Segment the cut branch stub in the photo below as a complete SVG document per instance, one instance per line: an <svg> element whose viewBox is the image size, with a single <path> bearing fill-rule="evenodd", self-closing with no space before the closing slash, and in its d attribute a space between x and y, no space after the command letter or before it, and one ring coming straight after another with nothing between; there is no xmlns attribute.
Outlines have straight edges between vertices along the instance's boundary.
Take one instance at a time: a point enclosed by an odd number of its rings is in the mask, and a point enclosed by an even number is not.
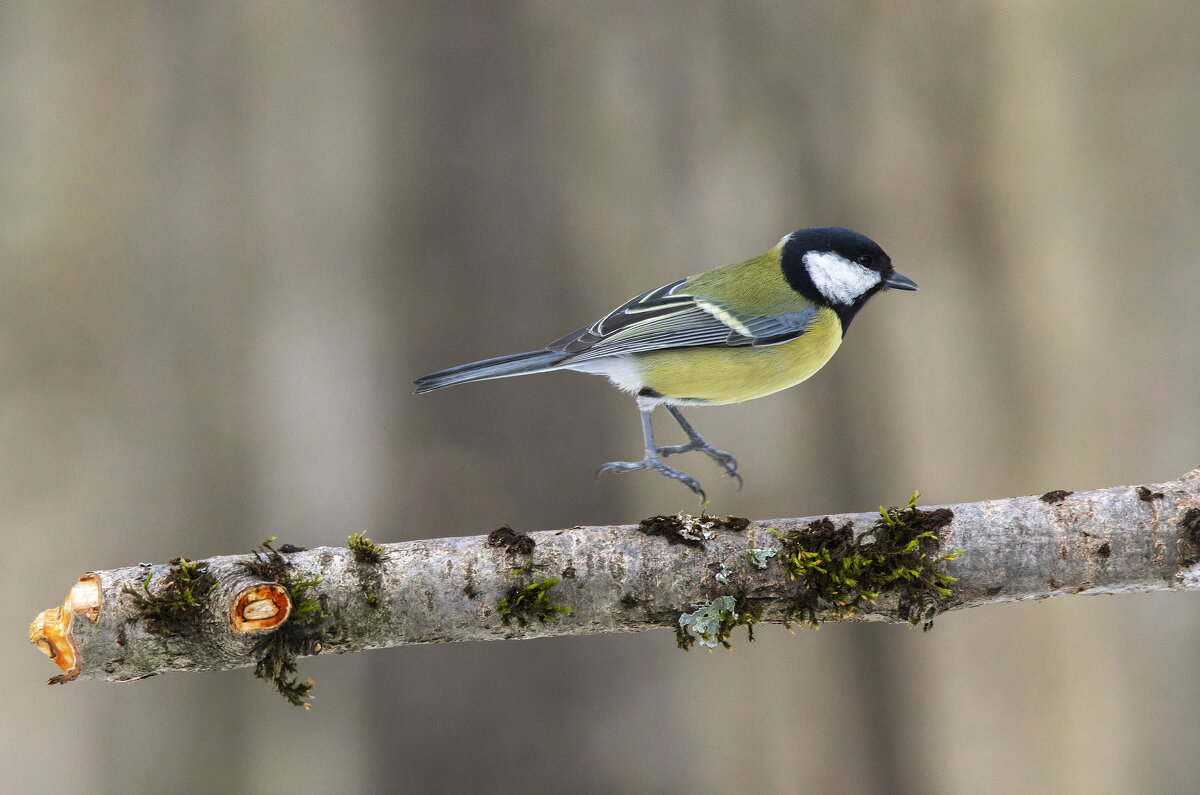
<svg viewBox="0 0 1200 795"><path fill-rule="evenodd" d="M264 635L284 625L296 612L286 584L265 580L247 569L245 555L198 561L178 558L166 564L136 566L85 574L71 589L62 606L43 611L30 626L30 639L64 672L49 681L59 683L82 677L125 681L137 679L162 671L237 667L254 661L254 650Z"/></svg>
<svg viewBox="0 0 1200 795"><path fill-rule="evenodd" d="M51 679L50 684L61 683L75 679L80 674L79 656L72 637L73 614L66 606L58 606L41 612L30 625L30 642L34 644L50 658L64 673Z"/></svg>
<svg viewBox="0 0 1200 795"><path fill-rule="evenodd" d="M242 634L262 632L277 628L285 622L291 614L292 602L285 586L272 582L262 582L250 585L236 594L230 613L230 625L234 633Z"/></svg>
<svg viewBox="0 0 1200 795"><path fill-rule="evenodd" d="M81 671L80 659L73 635L74 616L79 616L93 625L98 620L102 606L102 594L99 575L90 572L83 575L70 590L62 606L42 611L31 624L29 630L29 640L48 656L64 673L49 680L53 684L64 683L78 677Z"/></svg>

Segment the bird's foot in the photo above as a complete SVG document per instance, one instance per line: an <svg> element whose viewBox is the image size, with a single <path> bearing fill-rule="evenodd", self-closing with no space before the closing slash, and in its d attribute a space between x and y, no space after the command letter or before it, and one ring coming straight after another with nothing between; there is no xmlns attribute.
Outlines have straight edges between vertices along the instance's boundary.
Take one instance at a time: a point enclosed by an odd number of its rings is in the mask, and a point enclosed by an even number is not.
<svg viewBox="0 0 1200 795"><path fill-rule="evenodd" d="M699 495L702 502L706 500L706 495L698 480L679 470L670 467L658 460L648 458L638 462L609 462L600 466L596 472L597 476L603 471L612 471L618 474L642 470L654 471L683 483L695 493Z"/></svg>
<svg viewBox="0 0 1200 795"><path fill-rule="evenodd" d="M704 453L719 464L724 470L727 475L736 480L740 491L743 484L742 478L737 471L737 462L734 456L726 451L718 450L702 439L695 439L686 444L662 447L657 448L656 452L660 455L667 456L695 451L699 451Z"/></svg>

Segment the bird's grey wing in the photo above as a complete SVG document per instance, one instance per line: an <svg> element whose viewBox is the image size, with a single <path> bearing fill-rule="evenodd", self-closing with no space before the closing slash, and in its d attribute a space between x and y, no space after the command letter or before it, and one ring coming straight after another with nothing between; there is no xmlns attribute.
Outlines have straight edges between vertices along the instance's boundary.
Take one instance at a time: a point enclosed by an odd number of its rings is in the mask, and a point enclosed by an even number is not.
<svg viewBox="0 0 1200 795"><path fill-rule="evenodd" d="M694 307L694 299L689 295L674 295L687 280L683 279L637 296L589 326L577 330L547 345L548 350L560 350L567 353L581 353L591 348L597 343L639 323L670 317L674 314Z"/></svg>
<svg viewBox="0 0 1200 795"><path fill-rule="evenodd" d="M703 346L758 346L779 344L796 338L805 332L816 316L818 308L813 306L797 312L778 315L749 317L736 314L709 300L680 291L687 280L683 279L636 297L591 325L571 333L547 346L551 350L560 350L574 355L568 361L583 361L607 356L668 348Z"/></svg>

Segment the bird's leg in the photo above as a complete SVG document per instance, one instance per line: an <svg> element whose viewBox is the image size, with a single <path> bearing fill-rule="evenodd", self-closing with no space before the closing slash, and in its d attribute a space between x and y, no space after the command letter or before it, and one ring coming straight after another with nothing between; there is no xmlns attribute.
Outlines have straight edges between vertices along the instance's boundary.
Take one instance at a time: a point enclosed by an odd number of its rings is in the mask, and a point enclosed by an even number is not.
<svg viewBox="0 0 1200 795"><path fill-rule="evenodd" d="M730 453L716 449L703 438L683 416L678 407L668 404L666 407L681 427L689 439L688 444L663 447L656 448L656 453L665 456L694 451L701 451L718 463L728 475L736 480L740 490L743 482L737 471L737 461Z"/></svg>
<svg viewBox="0 0 1200 795"><path fill-rule="evenodd" d="M608 462L599 467L597 474L609 470L620 473L642 470L650 470L679 481L700 496L702 502L706 501L706 495L699 482L689 475L666 465L659 459L659 449L655 445L651 423L651 413L656 403L650 400L638 397L638 405L641 416L645 446L644 459L638 462Z"/></svg>

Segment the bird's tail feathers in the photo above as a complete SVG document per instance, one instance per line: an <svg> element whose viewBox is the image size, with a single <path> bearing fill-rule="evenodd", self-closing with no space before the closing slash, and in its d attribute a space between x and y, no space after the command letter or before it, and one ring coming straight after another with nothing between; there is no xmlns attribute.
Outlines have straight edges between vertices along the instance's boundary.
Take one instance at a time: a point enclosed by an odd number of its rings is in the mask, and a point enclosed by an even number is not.
<svg viewBox="0 0 1200 795"><path fill-rule="evenodd" d="M445 387L465 383L542 372L555 369L556 365L572 355L562 351L538 350L480 361L462 365L423 376L415 381L414 395Z"/></svg>

